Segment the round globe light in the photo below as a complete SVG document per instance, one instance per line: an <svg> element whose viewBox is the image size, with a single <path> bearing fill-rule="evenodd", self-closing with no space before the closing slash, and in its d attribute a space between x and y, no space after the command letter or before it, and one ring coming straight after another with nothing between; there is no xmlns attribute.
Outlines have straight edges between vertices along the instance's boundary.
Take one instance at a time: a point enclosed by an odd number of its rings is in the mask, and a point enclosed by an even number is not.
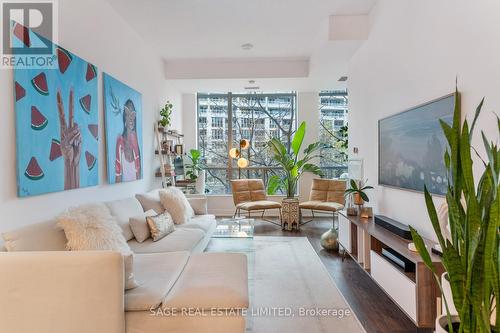
<svg viewBox="0 0 500 333"><path fill-rule="evenodd" d="M246 168L248 166L249 162L246 158L239 158L237 162L238 167L241 168Z"/></svg>
<svg viewBox="0 0 500 333"><path fill-rule="evenodd" d="M250 144L249 140L245 139L241 139L243 140L240 140L240 148L243 149L248 149L250 145Z"/></svg>
<svg viewBox="0 0 500 333"><path fill-rule="evenodd" d="M229 152L229 156L232 158L238 158L240 154L239 149L237 148L231 148Z"/></svg>

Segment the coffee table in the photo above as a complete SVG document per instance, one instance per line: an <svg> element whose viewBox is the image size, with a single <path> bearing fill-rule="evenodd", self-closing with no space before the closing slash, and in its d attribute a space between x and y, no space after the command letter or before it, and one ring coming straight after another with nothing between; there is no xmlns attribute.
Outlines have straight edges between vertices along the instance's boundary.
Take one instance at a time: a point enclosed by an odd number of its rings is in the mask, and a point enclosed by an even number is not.
<svg viewBox="0 0 500 333"><path fill-rule="evenodd" d="M214 238L253 238L254 234L254 219L248 218L225 218L217 221L217 225L213 235L211 236Z"/></svg>

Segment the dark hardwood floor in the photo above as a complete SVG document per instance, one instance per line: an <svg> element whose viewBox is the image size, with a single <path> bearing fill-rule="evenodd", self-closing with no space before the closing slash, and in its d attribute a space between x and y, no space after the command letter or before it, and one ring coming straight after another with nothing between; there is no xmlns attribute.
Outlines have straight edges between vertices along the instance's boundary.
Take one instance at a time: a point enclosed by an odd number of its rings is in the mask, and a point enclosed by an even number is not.
<svg viewBox="0 0 500 333"><path fill-rule="evenodd" d="M282 231L280 227L267 222L256 219L255 226L255 236L274 236L307 237L338 287L368 333L410 333L417 332L416 326L376 284L362 268L348 256L342 262L342 256L337 252L325 251L320 244L320 236L331 227L331 220L317 217L314 221L302 226L300 232L294 232ZM208 249L210 250L210 243Z"/></svg>

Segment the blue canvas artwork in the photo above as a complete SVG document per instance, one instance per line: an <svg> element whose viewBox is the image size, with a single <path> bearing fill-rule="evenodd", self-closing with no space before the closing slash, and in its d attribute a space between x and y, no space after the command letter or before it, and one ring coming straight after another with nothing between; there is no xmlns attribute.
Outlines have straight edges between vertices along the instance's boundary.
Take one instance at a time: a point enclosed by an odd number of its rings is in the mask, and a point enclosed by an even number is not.
<svg viewBox="0 0 500 333"><path fill-rule="evenodd" d="M59 46L53 43L57 64L52 68L27 68L26 66L14 68L14 89L16 128L18 195L22 197L98 185L98 118L97 95L97 67ZM48 41L28 29L30 41L42 40Z"/></svg>
<svg viewBox="0 0 500 333"><path fill-rule="evenodd" d="M108 170L108 179L110 184L133 181L142 179L143 175L142 142L142 95L138 92L130 87L109 75L105 73L103 73L105 113L107 162Z"/></svg>
<svg viewBox="0 0 500 333"><path fill-rule="evenodd" d="M447 191L447 172L444 162L444 153L448 147L447 142L440 124L440 119L450 125L453 119L454 103L454 95L449 95L439 99L383 119L379 121L379 184L419 191L423 191L425 185L432 194L444 195Z"/></svg>

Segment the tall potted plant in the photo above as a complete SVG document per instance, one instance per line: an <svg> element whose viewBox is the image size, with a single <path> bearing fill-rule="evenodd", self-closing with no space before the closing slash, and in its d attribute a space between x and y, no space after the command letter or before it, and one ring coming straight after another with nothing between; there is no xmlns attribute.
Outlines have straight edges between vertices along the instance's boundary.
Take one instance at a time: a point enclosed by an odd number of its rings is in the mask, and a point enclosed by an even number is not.
<svg viewBox="0 0 500 333"><path fill-rule="evenodd" d="M186 173L187 178L195 183L196 192L202 194L205 192L205 175L201 159L201 152L196 149L191 149L187 155L191 163L185 165Z"/></svg>
<svg viewBox="0 0 500 333"><path fill-rule="evenodd" d="M298 182L303 173L310 172L317 175L322 176L322 172L318 165L310 162L315 158L320 156L316 154L320 149L322 145L319 141L309 145L304 149L302 158L299 157L306 130L306 123L302 122L292 138L291 143L289 147L285 146L281 141L275 138L268 141L268 145L273 155L274 160L282 167L278 175L274 175L270 177L267 190L268 194L273 195L279 190L285 191L286 197L282 202L282 225L287 226L290 230L294 225L298 228L300 221L299 201L295 196Z"/></svg>
<svg viewBox="0 0 500 333"><path fill-rule="evenodd" d="M446 196L448 210L449 236L441 229L437 212L431 196L425 187L425 201L430 219L443 253L442 262L447 274L452 293L452 299L444 299L447 314L436 319L436 332L483 333L498 332L500 325L500 257L499 253L500 203L500 147L495 143L489 141L483 132L482 135L487 160L483 160L483 170L477 185L474 178L472 154L471 140L475 125L483 104L482 100L477 108L471 125L465 120L461 126L461 116L460 95L456 90L453 122L451 126L441 120L441 125L449 145L443 159L448 172L448 190ZM414 243L428 268L433 272L442 294L444 289L422 238L415 229L411 228ZM452 301L459 315L454 317L449 310ZM498 134L500 133L500 119L497 119ZM496 313L496 323L491 323Z"/></svg>

